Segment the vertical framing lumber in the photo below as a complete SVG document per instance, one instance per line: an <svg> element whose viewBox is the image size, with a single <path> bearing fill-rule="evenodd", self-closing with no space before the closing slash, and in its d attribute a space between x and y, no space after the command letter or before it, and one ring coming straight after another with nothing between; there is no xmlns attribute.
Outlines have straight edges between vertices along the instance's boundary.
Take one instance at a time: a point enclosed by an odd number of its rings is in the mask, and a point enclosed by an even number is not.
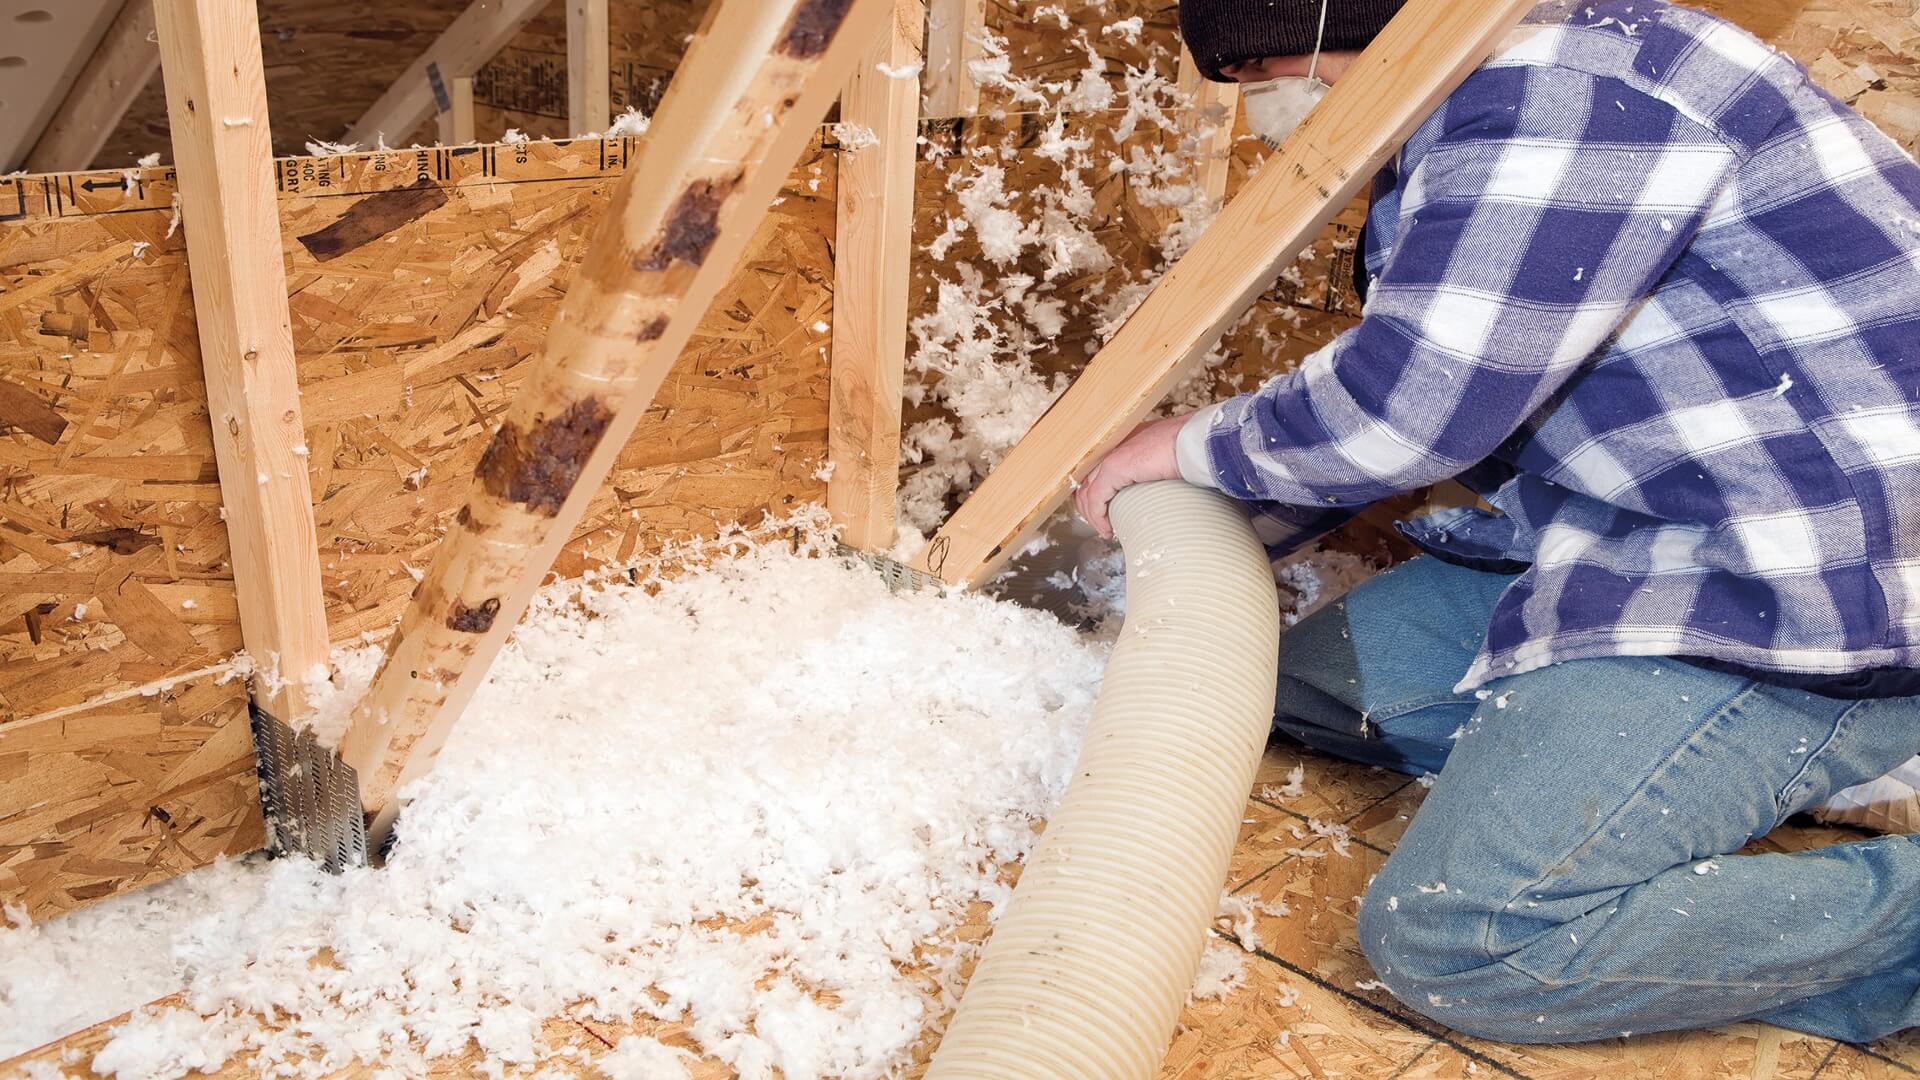
<svg viewBox="0 0 1920 1080"><path fill-rule="evenodd" d="M362 116L345 137L348 142L370 147L384 139L405 140L437 111L428 68L436 66L444 79L471 77L500 51L515 34L543 8L547 0L475 0Z"/></svg>
<svg viewBox="0 0 1920 1080"><path fill-rule="evenodd" d="M980 96L978 86L970 74L969 63L982 57L982 40L985 30L985 0L929 0L926 11L926 64L924 72L925 113L932 118L971 116L978 112Z"/></svg>
<svg viewBox="0 0 1920 1080"><path fill-rule="evenodd" d="M1197 159L1196 178L1202 187L1210 205L1217 206L1224 203L1233 135L1239 100L1237 85L1214 82L1204 78L1189 51L1182 45L1177 76L1177 88L1191 104L1186 130L1195 143L1194 150Z"/></svg>
<svg viewBox="0 0 1920 1080"><path fill-rule="evenodd" d="M568 121L570 134L575 136L604 132L610 124L611 106L610 38L608 0L566 0L567 36Z"/></svg>
<svg viewBox="0 0 1920 1080"><path fill-rule="evenodd" d="M271 714L291 724L306 712L304 679L327 668L329 649L278 216L258 21L254 5L223 0L160 0L157 25L205 382L245 648L257 663L278 677L257 678L256 698Z"/></svg>
<svg viewBox="0 0 1920 1080"><path fill-rule="evenodd" d="M437 112L439 142L443 145L464 145L475 141L476 135L473 88L475 80L471 77L456 77L445 81L447 96L446 107Z"/></svg>
<svg viewBox="0 0 1920 1080"><path fill-rule="evenodd" d="M1533 6L1533 0L1502 0L1466 6L1450 0L1410 0L1302 125L1213 221L1073 384L931 539L914 566L961 586L986 581L1031 538L1077 482L1137 425L1231 324L1361 188L1395 148L1475 69Z"/></svg>
<svg viewBox="0 0 1920 1080"><path fill-rule="evenodd" d="M893 546L907 333L914 179L918 120L918 88L914 80L887 77L876 65L908 70L919 61L924 12L922 0L893 0L893 19L856 66L841 96L840 121L871 130L880 142L840 156L834 270L835 276L830 383L828 507L848 546L881 552Z"/></svg>
<svg viewBox="0 0 1920 1080"><path fill-rule="evenodd" d="M131 106L160 68L160 50L154 42L155 17L153 0L126 0L54 115L25 158L25 168L31 172L67 172L88 168Z"/></svg>
<svg viewBox="0 0 1920 1080"><path fill-rule="evenodd" d="M623 176L533 364L477 466L468 498L410 603L371 687L356 709L339 751L359 775L363 805L372 816L369 842L381 842L397 813L394 791L429 766L648 406L664 375L737 262L800 151L890 12L888 0L718 0L708 12L654 117L641 159Z"/></svg>

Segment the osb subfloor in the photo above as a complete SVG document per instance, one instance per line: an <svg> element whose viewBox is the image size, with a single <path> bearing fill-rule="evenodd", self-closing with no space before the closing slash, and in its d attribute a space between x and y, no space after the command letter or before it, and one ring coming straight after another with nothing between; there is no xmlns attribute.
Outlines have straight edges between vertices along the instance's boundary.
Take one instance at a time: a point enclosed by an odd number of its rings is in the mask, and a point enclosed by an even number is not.
<svg viewBox="0 0 1920 1080"><path fill-rule="evenodd" d="M1269 749L1254 789L1281 784L1294 763L1305 765L1305 795L1280 802L1251 798L1227 887L1238 894L1286 902L1290 915L1260 918L1256 928L1264 947L1251 964L1249 984L1224 999L1188 1009L1163 1075L1167 1078L1404 1078L1473 1076L1561 1080L1592 1077L1830 1080L1920 1076L1920 1031L1869 1046L1851 1046L1759 1024L1741 1024L1705 1032L1644 1036L1565 1046L1517 1046L1491 1043L1451 1031L1407 1009L1383 990L1359 989L1374 977L1355 940L1356 901L1417 808L1425 789L1402 775L1357 766L1277 744ZM1861 837L1852 831L1794 823L1764 838L1752 850L1797 850ZM1305 828L1307 817L1348 824L1355 841L1344 858ZM1276 1007L1272 990L1283 982L1299 993L1290 1008Z"/></svg>
<svg viewBox="0 0 1920 1080"><path fill-rule="evenodd" d="M1869 1046L1847 1045L1757 1024L1742 1024L1704 1032L1644 1036L1567 1046L1516 1046L1490 1043L1451 1031L1406 1009L1383 990L1361 989L1373 976L1355 941L1356 901L1418 806L1425 789L1405 777L1275 745L1265 756L1254 790L1281 785L1295 763L1305 766L1304 795L1283 801L1250 798L1227 885L1235 893L1286 902L1290 915L1260 917L1256 930L1264 948L1248 958L1248 983L1224 998L1188 1008L1170 1049L1162 1080L1238 1080L1242 1078L1405 1080L1472 1076L1516 1080L1607 1078L1710 1080L1868 1080L1920 1076L1920 1031ZM681 1025L639 1025L629 1028L555 1020L546 1027L549 1040L598 1054L632 1031L645 1031L677 1045L688 1045ZM83 1075L84 1063L105 1040L105 1024L11 1063L66 1061L70 1075ZM1849 831L1795 823L1756 843L1757 850L1797 850L1860 837ZM1344 857L1307 828L1308 818L1349 825L1354 841ZM478 1058L437 1061L435 1077L473 1076ZM719 1080L732 1074L717 1062L703 1061L692 1070L699 1080ZM238 1078L256 1074L248 1063L232 1062L217 1075ZM984 935L984 919L977 917L965 936ZM921 1077L928 1046L921 1047L922 1064L905 1075ZM371 1076L376 1071L355 1069L342 1076Z"/></svg>

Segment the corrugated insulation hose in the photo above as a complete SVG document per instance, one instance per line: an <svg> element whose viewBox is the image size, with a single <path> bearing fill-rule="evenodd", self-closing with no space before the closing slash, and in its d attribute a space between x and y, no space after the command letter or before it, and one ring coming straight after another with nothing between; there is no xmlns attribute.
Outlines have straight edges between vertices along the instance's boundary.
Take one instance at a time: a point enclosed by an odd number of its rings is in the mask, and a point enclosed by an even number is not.
<svg viewBox="0 0 1920 1080"><path fill-rule="evenodd" d="M1112 519L1127 556L1127 611L1076 771L997 924L927 1075L930 1080L1041 1080L1150 1078L1156 1074L1196 973L1270 724L1275 692L1279 616L1272 570L1241 506L1219 494L1174 481L1125 488L1112 504Z"/></svg>

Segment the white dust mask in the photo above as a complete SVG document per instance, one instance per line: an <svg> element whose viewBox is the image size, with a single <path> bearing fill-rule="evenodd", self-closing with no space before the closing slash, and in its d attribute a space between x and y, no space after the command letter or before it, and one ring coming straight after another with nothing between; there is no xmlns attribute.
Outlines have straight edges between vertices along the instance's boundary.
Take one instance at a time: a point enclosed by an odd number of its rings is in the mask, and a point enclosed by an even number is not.
<svg viewBox="0 0 1920 1080"><path fill-rule="evenodd" d="M1323 0L1314 50L1306 76L1282 77L1246 85L1241 88L1241 103L1249 130L1274 150L1279 148L1327 94L1329 85L1317 78L1317 68L1322 46L1330 0Z"/></svg>
<svg viewBox="0 0 1920 1080"><path fill-rule="evenodd" d="M1328 92L1329 85L1310 75L1286 77L1245 85L1241 89L1241 104L1249 130L1273 149L1279 148Z"/></svg>

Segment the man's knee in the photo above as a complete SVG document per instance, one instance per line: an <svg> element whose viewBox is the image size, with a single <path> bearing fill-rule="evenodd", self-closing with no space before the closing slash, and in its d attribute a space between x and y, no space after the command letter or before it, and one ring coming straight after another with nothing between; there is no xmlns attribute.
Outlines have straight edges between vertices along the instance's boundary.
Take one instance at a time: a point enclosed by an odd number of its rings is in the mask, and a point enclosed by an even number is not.
<svg viewBox="0 0 1920 1080"><path fill-rule="evenodd" d="M1394 874L1390 862L1365 893L1357 928L1359 944L1379 980L1406 1006L1448 1027L1481 1038L1517 1043L1566 1041L1583 1037L1555 1019L1555 1004L1566 989L1543 982L1512 965L1489 947L1491 924L1504 916L1497 903L1474 898L1470 890L1436 881L1417 881Z"/></svg>

